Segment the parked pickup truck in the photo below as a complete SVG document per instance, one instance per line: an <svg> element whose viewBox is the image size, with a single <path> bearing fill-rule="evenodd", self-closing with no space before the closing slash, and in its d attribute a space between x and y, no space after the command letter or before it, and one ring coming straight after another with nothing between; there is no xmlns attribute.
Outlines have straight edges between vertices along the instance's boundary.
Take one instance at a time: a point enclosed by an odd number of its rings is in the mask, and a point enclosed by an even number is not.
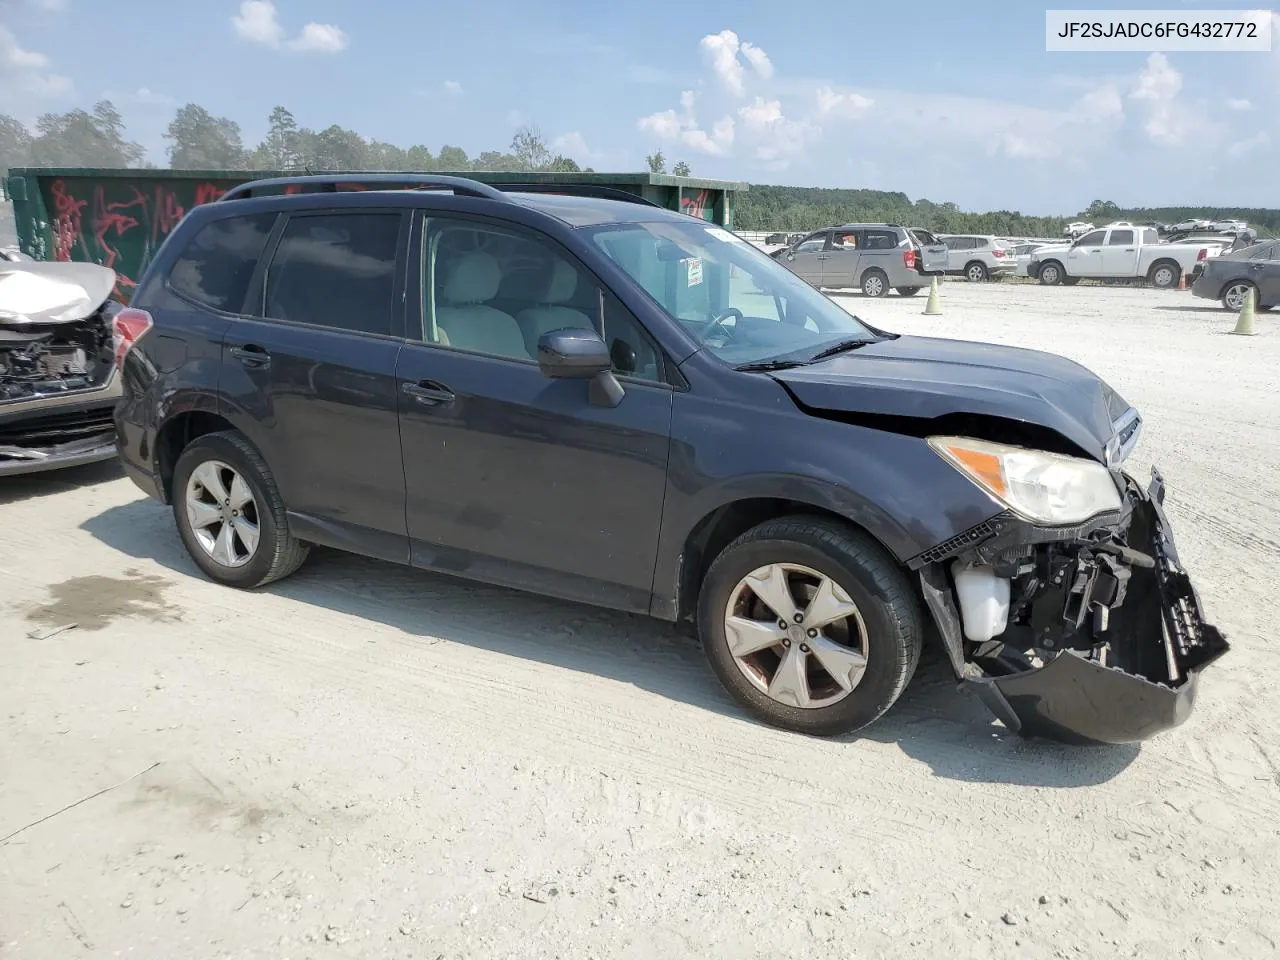
<svg viewBox="0 0 1280 960"><path fill-rule="evenodd" d="M1220 250L1209 244L1181 243L1160 243L1156 228L1117 225L1091 231L1073 242L1043 246L1033 252L1027 269L1028 275L1046 285L1071 284L1085 278L1143 280L1158 288L1175 288L1183 275L1189 275L1197 263L1219 254Z"/></svg>

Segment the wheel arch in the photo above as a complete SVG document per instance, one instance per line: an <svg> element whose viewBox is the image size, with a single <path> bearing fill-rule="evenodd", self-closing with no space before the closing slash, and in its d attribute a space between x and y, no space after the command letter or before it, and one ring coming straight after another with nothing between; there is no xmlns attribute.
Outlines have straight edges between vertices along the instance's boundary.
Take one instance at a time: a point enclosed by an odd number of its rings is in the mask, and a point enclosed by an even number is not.
<svg viewBox="0 0 1280 960"><path fill-rule="evenodd" d="M212 433L236 430L235 426L219 414L208 410L192 409L174 414L165 420L157 432L154 451L156 474L165 503L171 502L174 468L183 450L198 437Z"/></svg>
<svg viewBox="0 0 1280 960"><path fill-rule="evenodd" d="M877 544L893 563L902 563L884 539L866 526L856 522L843 513L812 498L745 496L722 503L703 515L686 534L679 558L676 595L669 605L666 618L681 621L691 620L696 612L701 585L711 564L727 545L743 533L764 522L785 517L809 516L839 523L865 535ZM655 593L655 606L661 594ZM656 615L662 616L664 612L655 610Z"/></svg>

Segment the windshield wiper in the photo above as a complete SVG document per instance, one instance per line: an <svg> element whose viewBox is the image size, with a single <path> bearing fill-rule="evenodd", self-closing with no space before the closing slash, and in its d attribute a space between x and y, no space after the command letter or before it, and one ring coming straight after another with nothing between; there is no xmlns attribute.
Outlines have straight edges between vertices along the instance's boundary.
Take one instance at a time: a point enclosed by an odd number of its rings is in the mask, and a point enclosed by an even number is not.
<svg viewBox="0 0 1280 960"><path fill-rule="evenodd" d="M807 363L812 363L844 352L862 347L875 341L864 339L850 339L835 343L808 358Z"/></svg>
<svg viewBox="0 0 1280 960"><path fill-rule="evenodd" d="M768 360L756 362L746 363L734 367L735 371L746 372L768 371L786 369L801 366L806 361L794 360Z"/></svg>

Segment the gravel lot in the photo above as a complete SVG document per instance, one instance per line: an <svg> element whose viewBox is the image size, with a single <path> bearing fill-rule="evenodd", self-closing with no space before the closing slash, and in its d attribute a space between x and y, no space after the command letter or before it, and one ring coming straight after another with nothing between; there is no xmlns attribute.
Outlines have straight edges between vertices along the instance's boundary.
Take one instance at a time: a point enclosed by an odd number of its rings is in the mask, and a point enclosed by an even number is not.
<svg viewBox="0 0 1280 960"><path fill-rule="evenodd" d="M1141 747L1074 749L1010 738L977 703L955 692L939 655L927 655L904 699L861 739L815 741L754 725L722 695L694 642L665 625L329 553L263 593L235 593L201 580L183 552L168 515L108 466L0 484L0 847L0 957L43 958L114 955L166 958L826 957L1275 957L1280 866L1280 665L1274 597L1280 553L1280 314L1262 315L1257 338L1225 337L1235 318L1185 292L946 282L942 317L922 317L925 296L845 303L888 329L1018 344L1063 352L1092 366L1142 409L1148 423L1136 465L1162 467L1184 559L1235 650L1210 671L1191 722Z"/></svg>

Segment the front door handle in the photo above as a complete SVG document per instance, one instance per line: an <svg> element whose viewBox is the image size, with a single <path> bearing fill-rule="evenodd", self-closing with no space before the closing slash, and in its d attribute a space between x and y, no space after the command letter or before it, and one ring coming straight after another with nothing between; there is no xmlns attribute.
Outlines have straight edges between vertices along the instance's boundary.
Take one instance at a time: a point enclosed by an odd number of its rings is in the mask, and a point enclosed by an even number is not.
<svg viewBox="0 0 1280 960"><path fill-rule="evenodd" d="M829 259L829 256L825 255L820 255L815 258L820 261L824 261Z"/></svg>
<svg viewBox="0 0 1280 960"><path fill-rule="evenodd" d="M254 344L245 344L247 345L232 347L230 351L231 355L239 360L244 365L250 367L263 367L270 364L270 355L268 351L261 347Z"/></svg>
<svg viewBox="0 0 1280 960"><path fill-rule="evenodd" d="M406 382L402 384L402 390L416 401L426 406L446 405L452 403L456 396L447 386L431 380L422 380L415 382Z"/></svg>

